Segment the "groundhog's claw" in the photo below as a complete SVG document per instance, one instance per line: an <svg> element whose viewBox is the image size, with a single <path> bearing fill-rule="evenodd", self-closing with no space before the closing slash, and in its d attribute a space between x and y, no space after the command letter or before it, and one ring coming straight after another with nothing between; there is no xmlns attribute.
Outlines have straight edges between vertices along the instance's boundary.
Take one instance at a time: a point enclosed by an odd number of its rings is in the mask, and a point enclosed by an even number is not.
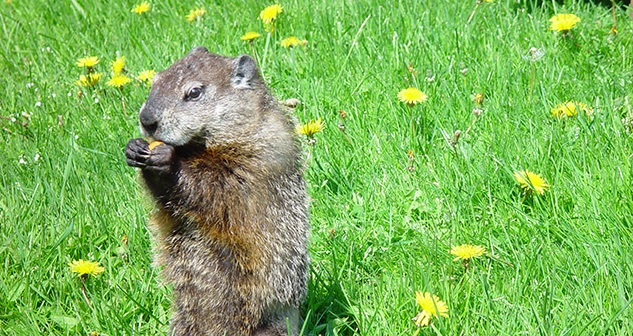
<svg viewBox="0 0 633 336"><path fill-rule="evenodd" d="M149 157L144 164L146 164L145 169L160 172L169 172L171 169L175 151L174 147L166 144L162 144L155 147L150 153Z"/></svg>
<svg viewBox="0 0 633 336"><path fill-rule="evenodd" d="M128 165L134 167L143 168L146 166L146 162L150 155L150 151L148 147L148 143L143 139L138 138L130 140L126 146L125 154L126 156L126 161Z"/></svg>
<svg viewBox="0 0 633 336"><path fill-rule="evenodd" d="M167 172L170 170L174 154L174 147L166 144L162 144L150 150L148 142L140 138L129 140L126 149L126 160L128 165L152 171L161 172Z"/></svg>

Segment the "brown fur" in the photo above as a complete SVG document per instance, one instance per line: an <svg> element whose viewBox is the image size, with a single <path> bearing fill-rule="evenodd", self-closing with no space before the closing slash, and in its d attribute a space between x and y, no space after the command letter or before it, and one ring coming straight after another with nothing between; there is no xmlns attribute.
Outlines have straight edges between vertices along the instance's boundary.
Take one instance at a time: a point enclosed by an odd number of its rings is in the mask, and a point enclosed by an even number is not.
<svg viewBox="0 0 633 336"><path fill-rule="evenodd" d="M164 278L174 286L173 316L170 323L171 335L286 335L288 326L293 336L298 334L298 310L305 297L308 265L307 244L307 197L299 163L301 154L295 138L292 118L277 106L256 73L250 73L252 81L246 93L227 86L228 78L212 78L196 72L197 79L207 91L211 85L216 85L215 97L218 106L224 106L220 117L241 120L238 114L251 108L252 123L238 122L232 139L230 130L222 129L221 136L194 134L185 144L173 146L167 143L145 155L143 141L131 140L127 152L129 165L141 167L142 178L157 202L158 209L151 219L158 250L158 263L162 265ZM166 106L153 95L156 91L168 96L174 90L172 100L179 97L179 87L172 87L177 81L170 77L177 76L183 84L190 74L182 70L184 63L211 69L210 73L231 73L230 64L239 70L245 61L222 58L197 49L159 76L146 105L153 110L140 113L156 115L158 127L151 136L169 138L168 129L161 129L162 123L175 124L163 120L170 108L169 119L180 116L179 107ZM201 104L182 104L195 108L197 113L213 113L208 101L201 100ZM218 123L229 123L226 119L218 119ZM240 111L231 109L242 104Z"/></svg>

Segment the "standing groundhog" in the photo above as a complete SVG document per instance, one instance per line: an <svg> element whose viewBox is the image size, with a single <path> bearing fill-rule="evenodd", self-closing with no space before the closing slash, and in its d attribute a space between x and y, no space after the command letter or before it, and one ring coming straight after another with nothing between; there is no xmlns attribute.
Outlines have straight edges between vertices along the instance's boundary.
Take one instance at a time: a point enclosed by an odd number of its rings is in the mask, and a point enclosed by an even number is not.
<svg viewBox="0 0 633 336"><path fill-rule="evenodd" d="M142 139L131 139L126 148L127 164L141 169L141 176L157 203L157 210L151 220L151 226L155 228L159 263L163 268L163 276L174 287L173 316L170 322L171 335L279 335L298 335L299 308L305 298L309 261L307 247L308 233L307 198L300 160L301 155L291 115L279 107L260 76L254 60L246 55L230 58L210 53L204 47L198 47L164 71L156 75L148 99L140 110L141 131L145 137L158 141L158 147Z"/></svg>

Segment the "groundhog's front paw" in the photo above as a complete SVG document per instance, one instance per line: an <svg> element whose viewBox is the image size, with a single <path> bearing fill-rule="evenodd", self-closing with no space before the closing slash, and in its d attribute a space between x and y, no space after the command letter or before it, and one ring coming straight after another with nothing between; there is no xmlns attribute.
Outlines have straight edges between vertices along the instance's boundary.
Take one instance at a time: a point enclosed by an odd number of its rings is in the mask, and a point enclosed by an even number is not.
<svg viewBox="0 0 633 336"><path fill-rule="evenodd" d="M145 168L148 159L150 154L149 145L144 139L139 138L130 140L126 146L125 153L126 157L126 161L129 166L141 168Z"/></svg>
<svg viewBox="0 0 633 336"><path fill-rule="evenodd" d="M173 161L174 153L174 147L164 143L155 146L151 146L143 139L138 138L130 140L127 145L125 150L127 164L133 167L137 167L147 170L159 172L169 172Z"/></svg>

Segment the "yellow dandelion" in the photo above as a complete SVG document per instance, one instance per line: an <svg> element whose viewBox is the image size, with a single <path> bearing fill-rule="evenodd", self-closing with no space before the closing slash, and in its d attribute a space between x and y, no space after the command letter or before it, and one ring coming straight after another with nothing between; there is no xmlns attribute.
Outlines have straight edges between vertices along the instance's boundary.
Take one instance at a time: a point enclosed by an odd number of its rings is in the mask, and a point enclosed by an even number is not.
<svg viewBox="0 0 633 336"><path fill-rule="evenodd" d="M132 79L128 77L124 74L118 73L120 74L115 74L111 79L106 82L106 85L114 87L120 88L132 81Z"/></svg>
<svg viewBox="0 0 633 336"><path fill-rule="evenodd" d="M274 20L276 20L278 14L282 13L283 9L281 5L277 4L275 4L267 7L261 11L259 15L259 19L266 25L268 25L272 24Z"/></svg>
<svg viewBox="0 0 633 336"><path fill-rule="evenodd" d="M579 102L567 101L556 106L551 109L552 117L561 119L567 117L572 117L578 114L579 111L584 111L587 115L591 115L593 112L593 108L589 107L584 103Z"/></svg>
<svg viewBox="0 0 633 336"><path fill-rule="evenodd" d="M480 105L483 103L484 99L484 94L482 93L476 93L473 97L475 104Z"/></svg>
<svg viewBox="0 0 633 336"><path fill-rule="evenodd" d="M240 39L244 41L251 41L262 36L259 33L252 31L249 32L245 33Z"/></svg>
<svg viewBox="0 0 633 336"><path fill-rule="evenodd" d="M206 13L206 11L203 6L199 8L195 8L190 10L189 14L185 17L187 21L188 22L192 22L201 17Z"/></svg>
<svg viewBox="0 0 633 336"><path fill-rule="evenodd" d="M294 36L291 36L286 38L281 41L281 46L286 48L293 47L299 45L303 46L307 45L308 41L306 40L301 40Z"/></svg>
<svg viewBox="0 0 633 336"><path fill-rule="evenodd" d="M134 6L131 10L131 12L138 14L142 14L149 11L151 9L151 5L146 1L143 2Z"/></svg>
<svg viewBox="0 0 633 336"><path fill-rule="evenodd" d="M311 120L305 124L298 126L297 125L296 132L297 134L306 135L307 137L311 137L315 134L324 129L324 124L321 118L320 118L316 120Z"/></svg>
<svg viewBox="0 0 633 336"><path fill-rule="evenodd" d="M411 106L420 103L427 101L428 96L416 88L411 87L406 89L401 90L397 95L398 99L403 102Z"/></svg>
<svg viewBox="0 0 633 336"><path fill-rule="evenodd" d="M469 260L469 259L483 255L486 251L485 247L477 245L463 244L464 245L455 246L450 250L450 254L456 255L455 261L460 259L465 260Z"/></svg>
<svg viewBox="0 0 633 336"><path fill-rule="evenodd" d="M421 292L415 292L416 301L421 308L421 310L414 319L417 326L425 326L429 324L431 320L431 318L440 316L445 317L449 317L448 312L448 308L445 302L441 301L438 296L432 295L428 292L423 293Z"/></svg>
<svg viewBox="0 0 633 336"><path fill-rule="evenodd" d="M145 70L141 72L140 72L138 76L138 79L144 82L151 83L155 75L155 71L153 70Z"/></svg>
<svg viewBox="0 0 633 336"><path fill-rule="evenodd" d="M517 182L521 187L527 193L535 192L541 195L549 188L549 185L545 183L544 179L540 176L527 170L514 172L514 177Z"/></svg>
<svg viewBox="0 0 633 336"><path fill-rule="evenodd" d="M76 273L79 277L89 275L96 276L101 273L104 272L104 268L100 264L99 262L95 262L87 261L81 259L79 260L74 260L68 264L71 272Z"/></svg>
<svg viewBox="0 0 633 336"><path fill-rule="evenodd" d="M553 30L559 32L566 32L575 27L576 24L582 20L579 17L573 14L558 14L549 19L551 23L549 30Z"/></svg>
<svg viewBox="0 0 633 336"><path fill-rule="evenodd" d="M80 67L92 68L93 67L97 64L99 63L99 58L95 56L90 56L88 57L80 58L76 63L77 66Z"/></svg>
<svg viewBox="0 0 633 336"><path fill-rule="evenodd" d="M111 67L112 71L114 74L118 74L122 72L125 66L125 58L124 56L120 56L115 59L116 60L111 62Z"/></svg>
<svg viewBox="0 0 633 336"><path fill-rule="evenodd" d="M102 77L102 73L91 73L87 75L81 75L79 79L75 83L80 86L87 87L92 87L96 85Z"/></svg>

